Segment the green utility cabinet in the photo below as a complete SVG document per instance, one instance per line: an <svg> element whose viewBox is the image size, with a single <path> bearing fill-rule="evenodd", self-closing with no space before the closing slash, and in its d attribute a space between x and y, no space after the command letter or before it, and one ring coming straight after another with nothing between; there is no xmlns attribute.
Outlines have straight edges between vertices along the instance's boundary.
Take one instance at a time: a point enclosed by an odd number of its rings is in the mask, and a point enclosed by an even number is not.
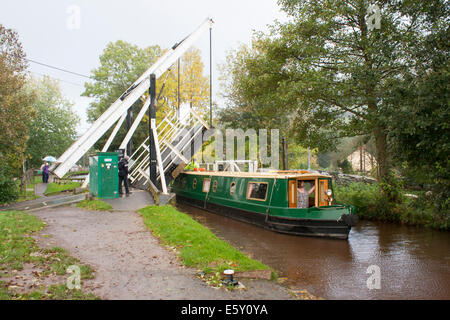
<svg viewBox="0 0 450 320"><path fill-rule="evenodd" d="M96 156L90 157L89 161L90 167L90 195L100 198L107 199L119 198L119 194L118 189L119 189L118 172L118 153L112 152L99 152Z"/></svg>

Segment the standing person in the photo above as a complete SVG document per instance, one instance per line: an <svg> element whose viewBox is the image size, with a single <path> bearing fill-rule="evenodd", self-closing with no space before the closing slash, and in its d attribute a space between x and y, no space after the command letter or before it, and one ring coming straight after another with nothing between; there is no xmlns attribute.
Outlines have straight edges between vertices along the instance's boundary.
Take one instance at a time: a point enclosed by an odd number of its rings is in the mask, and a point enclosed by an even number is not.
<svg viewBox="0 0 450 320"><path fill-rule="evenodd" d="M123 195L122 183L124 183L125 187L127 197L130 193L129 189L128 174L128 163L129 157L125 155L119 162L119 195Z"/></svg>
<svg viewBox="0 0 450 320"><path fill-rule="evenodd" d="M300 180L298 181L297 198L297 208L308 208L309 206L309 196L315 189L315 184L308 192L305 188L305 186L304 181Z"/></svg>
<svg viewBox="0 0 450 320"><path fill-rule="evenodd" d="M47 162L45 161L41 168L43 183L48 183L49 173L49 166Z"/></svg>

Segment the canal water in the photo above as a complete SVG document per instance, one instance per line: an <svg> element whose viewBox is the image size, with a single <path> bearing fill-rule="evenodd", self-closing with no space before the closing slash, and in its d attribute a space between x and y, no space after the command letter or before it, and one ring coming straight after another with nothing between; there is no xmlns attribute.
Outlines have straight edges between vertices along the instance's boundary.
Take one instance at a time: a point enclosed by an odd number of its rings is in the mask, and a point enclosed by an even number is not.
<svg viewBox="0 0 450 320"><path fill-rule="evenodd" d="M189 214L195 219L213 231L218 237L227 241L252 257L275 269L283 277L287 278L287 284L294 289L306 289L313 295L328 299L450 299L450 233L412 227L361 221L351 230L348 241L296 236L281 234L185 205L177 205L180 210Z"/></svg>

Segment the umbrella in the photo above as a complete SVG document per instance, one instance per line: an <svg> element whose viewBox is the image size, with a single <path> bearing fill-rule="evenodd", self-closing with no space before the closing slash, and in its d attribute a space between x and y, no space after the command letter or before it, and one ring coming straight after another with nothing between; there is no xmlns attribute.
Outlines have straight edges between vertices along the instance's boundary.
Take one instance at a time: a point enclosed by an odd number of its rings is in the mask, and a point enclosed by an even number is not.
<svg viewBox="0 0 450 320"><path fill-rule="evenodd" d="M55 157L51 156L48 156L46 157L42 160L49 162L57 162L57 159Z"/></svg>

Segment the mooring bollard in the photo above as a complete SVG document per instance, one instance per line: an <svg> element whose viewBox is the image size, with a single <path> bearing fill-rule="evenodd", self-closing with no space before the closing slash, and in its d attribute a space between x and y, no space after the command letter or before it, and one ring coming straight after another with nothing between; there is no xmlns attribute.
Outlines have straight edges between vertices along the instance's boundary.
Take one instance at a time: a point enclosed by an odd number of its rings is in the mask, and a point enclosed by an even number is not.
<svg viewBox="0 0 450 320"><path fill-rule="evenodd" d="M229 269L224 271L224 275L226 275L226 279L222 282L225 284L229 286L237 286L239 282L233 279L234 271L235 270Z"/></svg>

